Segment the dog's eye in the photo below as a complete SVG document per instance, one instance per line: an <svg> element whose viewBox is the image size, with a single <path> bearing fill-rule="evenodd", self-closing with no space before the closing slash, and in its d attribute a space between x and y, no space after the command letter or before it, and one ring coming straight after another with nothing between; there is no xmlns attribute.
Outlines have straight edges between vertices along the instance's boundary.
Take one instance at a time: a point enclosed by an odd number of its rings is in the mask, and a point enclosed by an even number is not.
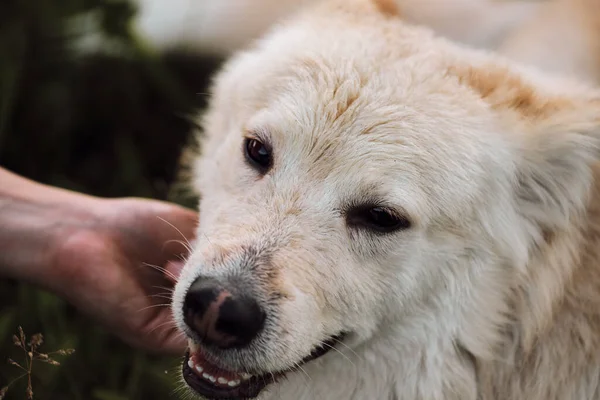
<svg viewBox="0 0 600 400"><path fill-rule="evenodd" d="M260 141L256 139L252 138L247 138L244 145L246 158L251 165L258 169L261 173L265 173L270 167L272 163L272 157L270 148Z"/></svg>
<svg viewBox="0 0 600 400"><path fill-rule="evenodd" d="M377 207L360 207L350 210L347 214L347 223L351 226L360 228L364 228L381 233L389 233L403 229L408 229L410 226L410 222L407 218L398 215L394 212L383 207L375 206Z"/></svg>

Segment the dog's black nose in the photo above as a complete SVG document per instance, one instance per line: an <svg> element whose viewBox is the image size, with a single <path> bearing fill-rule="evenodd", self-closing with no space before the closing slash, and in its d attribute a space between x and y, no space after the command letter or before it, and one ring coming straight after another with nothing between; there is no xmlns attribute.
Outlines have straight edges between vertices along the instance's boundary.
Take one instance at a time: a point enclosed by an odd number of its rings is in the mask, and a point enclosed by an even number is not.
<svg viewBox="0 0 600 400"><path fill-rule="evenodd" d="M266 315L257 302L251 297L234 295L215 279L198 278L191 286L186 295L183 307L185 322L192 331L196 333L203 343L223 348L243 347L249 344L259 333L263 327Z"/></svg>

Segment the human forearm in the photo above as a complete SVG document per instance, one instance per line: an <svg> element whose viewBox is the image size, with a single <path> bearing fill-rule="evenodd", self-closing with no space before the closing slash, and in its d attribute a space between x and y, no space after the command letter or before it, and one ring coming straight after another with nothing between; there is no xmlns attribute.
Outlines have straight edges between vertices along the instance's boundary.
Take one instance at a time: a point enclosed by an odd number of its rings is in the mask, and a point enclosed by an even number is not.
<svg viewBox="0 0 600 400"><path fill-rule="evenodd" d="M19 176L0 168L0 275L37 283L45 278L52 263L53 251L58 244L59 232L72 229L86 219L92 218L95 205L98 201L92 197L40 184Z"/></svg>
<svg viewBox="0 0 600 400"><path fill-rule="evenodd" d="M0 167L0 205L6 200L22 201L47 205L57 204L62 205L66 203L79 202L84 199L87 201L94 201L93 197L50 186L44 185L18 175Z"/></svg>

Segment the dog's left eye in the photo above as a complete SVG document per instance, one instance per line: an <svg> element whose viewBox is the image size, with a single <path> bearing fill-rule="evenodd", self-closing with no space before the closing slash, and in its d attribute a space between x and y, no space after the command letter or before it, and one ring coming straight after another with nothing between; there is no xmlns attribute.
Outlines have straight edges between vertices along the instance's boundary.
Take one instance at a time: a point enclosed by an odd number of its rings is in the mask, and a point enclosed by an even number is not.
<svg viewBox="0 0 600 400"><path fill-rule="evenodd" d="M352 227L365 228L380 233L389 233L403 229L408 229L411 225L409 220L405 217L398 215L394 212L383 207L377 206L373 207L369 206L364 206L351 209L346 213L347 224Z"/></svg>
<svg viewBox="0 0 600 400"><path fill-rule="evenodd" d="M260 141L256 139L252 138L246 138L244 143L245 155L248 162L254 167L264 174L271 166L272 162L272 158L271 149L266 145Z"/></svg>

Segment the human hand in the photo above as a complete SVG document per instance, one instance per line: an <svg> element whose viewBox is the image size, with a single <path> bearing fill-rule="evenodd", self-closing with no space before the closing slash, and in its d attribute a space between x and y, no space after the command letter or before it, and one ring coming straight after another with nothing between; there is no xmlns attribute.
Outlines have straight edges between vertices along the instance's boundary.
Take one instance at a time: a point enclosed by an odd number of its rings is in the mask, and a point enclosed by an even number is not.
<svg viewBox="0 0 600 400"><path fill-rule="evenodd" d="M54 244L50 248L51 274L48 278L51 288L81 310L106 326L129 344L155 352L164 353L180 352L185 349L185 342L174 326L169 307L172 284L178 275L181 257L185 257L197 223L196 213L172 204L144 199L111 199L94 201L88 218L77 218L81 223L69 224L56 230Z"/></svg>
<svg viewBox="0 0 600 400"><path fill-rule="evenodd" d="M179 272L181 257L185 257L197 223L196 213L173 204L151 200L130 198L116 199L103 199L37 183L0 168L0 275L38 285L63 297L79 309L105 325L128 343L155 352L180 352L186 347L172 321L169 304L171 287Z"/></svg>

